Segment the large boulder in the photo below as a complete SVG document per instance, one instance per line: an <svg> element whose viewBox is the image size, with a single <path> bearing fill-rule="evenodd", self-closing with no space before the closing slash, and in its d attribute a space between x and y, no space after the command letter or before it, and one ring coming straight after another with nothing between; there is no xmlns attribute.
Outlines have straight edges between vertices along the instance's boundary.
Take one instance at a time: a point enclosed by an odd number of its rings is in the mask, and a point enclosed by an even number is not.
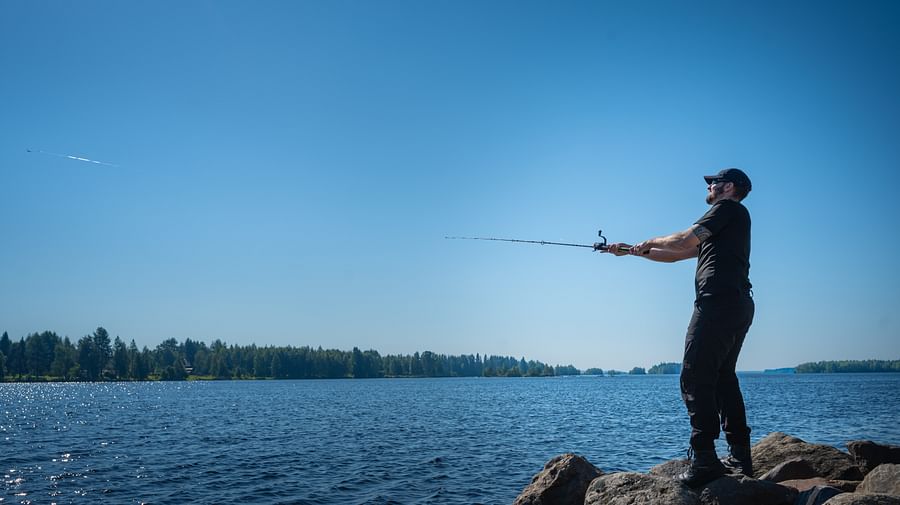
<svg viewBox="0 0 900 505"><path fill-rule="evenodd" d="M718 479L704 486L700 495L701 505L793 505L798 494L797 490L767 481L758 480L741 475L730 475Z"/></svg>
<svg viewBox="0 0 900 505"><path fill-rule="evenodd" d="M850 441L846 444L850 454L863 471L867 473L883 463L900 464L900 446L886 445L879 444L872 441L864 440Z"/></svg>
<svg viewBox="0 0 900 505"><path fill-rule="evenodd" d="M780 482L790 480L817 478L818 474L811 463L801 458L794 458L776 465L758 479L774 482Z"/></svg>
<svg viewBox="0 0 900 505"><path fill-rule="evenodd" d="M844 493L836 496L828 500L822 505L900 505L900 498L887 495L861 494L852 493Z"/></svg>
<svg viewBox="0 0 900 505"><path fill-rule="evenodd" d="M857 487L856 492L870 494L886 494L900 497L900 464L881 464L866 475L861 484Z"/></svg>
<svg viewBox="0 0 900 505"><path fill-rule="evenodd" d="M591 481L604 473L581 456L569 453L558 456L552 459L544 466L543 470L534 476L531 482L514 501L514 505L583 505L586 491Z"/></svg>
<svg viewBox="0 0 900 505"><path fill-rule="evenodd" d="M679 459L677 460L671 460L652 467L649 471L650 474L671 478L676 478L687 470L690 465L690 460L684 459Z"/></svg>
<svg viewBox="0 0 900 505"><path fill-rule="evenodd" d="M584 505L701 505L699 497L686 486L672 479L663 476L626 472L603 475L594 480L589 486L584 501Z"/></svg>
<svg viewBox="0 0 900 505"><path fill-rule="evenodd" d="M780 463L796 458L802 459L809 463L819 476L829 479L842 480L862 480L862 474L850 455L830 446L819 444L810 444L798 438L779 432L775 432L768 435L752 447L752 455L756 477L760 477Z"/></svg>

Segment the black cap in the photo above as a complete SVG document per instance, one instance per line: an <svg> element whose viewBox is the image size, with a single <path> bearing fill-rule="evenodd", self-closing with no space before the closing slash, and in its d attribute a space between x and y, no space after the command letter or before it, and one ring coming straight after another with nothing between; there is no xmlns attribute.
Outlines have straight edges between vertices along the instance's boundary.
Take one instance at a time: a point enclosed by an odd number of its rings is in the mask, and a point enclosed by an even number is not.
<svg viewBox="0 0 900 505"><path fill-rule="evenodd" d="M742 170L735 168L729 168L719 171L717 175L704 176L704 178L709 185L718 182L731 182L738 186L745 187L748 191L752 189L752 185L750 179Z"/></svg>

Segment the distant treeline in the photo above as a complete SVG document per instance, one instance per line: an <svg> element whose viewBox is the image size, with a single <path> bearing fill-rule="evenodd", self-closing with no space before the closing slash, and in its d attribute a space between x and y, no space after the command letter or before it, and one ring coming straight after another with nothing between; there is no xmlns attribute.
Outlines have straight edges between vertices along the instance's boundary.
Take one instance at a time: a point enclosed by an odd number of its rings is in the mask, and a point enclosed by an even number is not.
<svg viewBox="0 0 900 505"><path fill-rule="evenodd" d="M183 380L191 376L214 379L299 379L409 377L502 377L579 375L580 371L571 365L553 366L537 361L509 357L472 355L449 356L428 351L411 355L381 355L375 350L361 351L355 348L351 351L304 347L267 347L228 345L216 339L211 345L189 339L180 344L175 338L163 341L153 349L138 349L133 339L128 345L117 336L113 341L105 329L100 327L90 335L84 336L74 343L49 331L32 334L13 342L5 331L0 339L0 380Z"/></svg>
<svg viewBox="0 0 900 505"><path fill-rule="evenodd" d="M794 368L796 373L865 373L874 372L878 373L893 372L900 372L900 360L845 360L841 361L821 361L814 363L803 363Z"/></svg>

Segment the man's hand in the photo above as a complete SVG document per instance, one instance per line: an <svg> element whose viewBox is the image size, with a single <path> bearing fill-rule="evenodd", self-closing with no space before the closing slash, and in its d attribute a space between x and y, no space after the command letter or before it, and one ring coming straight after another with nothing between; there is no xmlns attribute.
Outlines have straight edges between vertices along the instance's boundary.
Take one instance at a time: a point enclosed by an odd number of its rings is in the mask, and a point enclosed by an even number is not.
<svg viewBox="0 0 900 505"><path fill-rule="evenodd" d="M609 244L605 252L612 254L616 256L622 256L630 254L630 250L633 249L631 245L623 243L615 243L613 244Z"/></svg>

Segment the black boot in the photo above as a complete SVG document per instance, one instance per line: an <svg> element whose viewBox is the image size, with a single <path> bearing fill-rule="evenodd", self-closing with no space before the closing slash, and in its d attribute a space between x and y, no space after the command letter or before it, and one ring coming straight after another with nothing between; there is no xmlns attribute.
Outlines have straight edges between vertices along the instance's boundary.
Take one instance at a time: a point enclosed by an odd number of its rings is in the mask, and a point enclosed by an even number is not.
<svg viewBox="0 0 900 505"><path fill-rule="evenodd" d="M730 445L730 455L720 461L730 473L739 473L749 477L753 476L751 449L750 445Z"/></svg>
<svg viewBox="0 0 900 505"><path fill-rule="evenodd" d="M691 487L699 487L715 480L727 474L727 471L719 459L714 449L709 450L695 450L689 451L689 458L693 452L691 459L690 467L675 479Z"/></svg>

